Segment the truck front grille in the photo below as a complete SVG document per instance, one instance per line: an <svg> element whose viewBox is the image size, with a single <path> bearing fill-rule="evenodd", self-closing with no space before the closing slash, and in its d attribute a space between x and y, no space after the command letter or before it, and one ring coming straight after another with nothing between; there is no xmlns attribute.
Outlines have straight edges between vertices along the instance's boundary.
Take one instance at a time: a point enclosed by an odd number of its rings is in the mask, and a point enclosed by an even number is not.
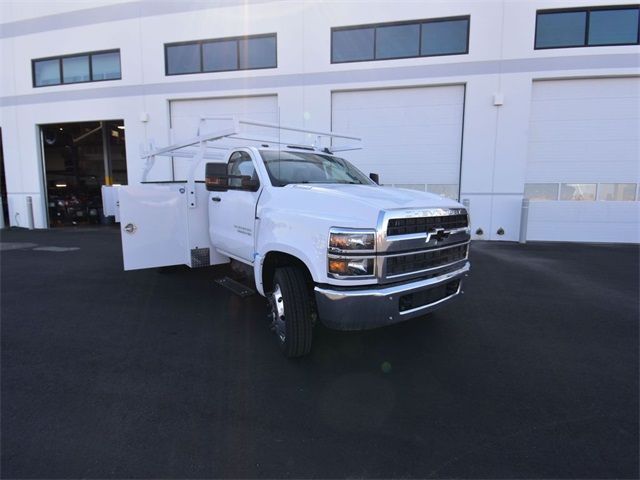
<svg viewBox="0 0 640 480"><path fill-rule="evenodd" d="M446 230L450 230L460 228L466 228L468 225L468 218L466 214L456 214L452 215L419 217L409 218L398 218L390 219L388 223L387 232L388 237L400 235L420 233L426 233L436 228L442 228Z"/></svg>
<svg viewBox="0 0 640 480"><path fill-rule="evenodd" d="M434 288L405 295L399 298L399 309L400 313L406 312L418 308L433 304L448 297L452 296L458 293L460 286L460 280L457 279Z"/></svg>
<svg viewBox="0 0 640 480"><path fill-rule="evenodd" d="M431 269L450 264L463 260L467 257L468 247L468 243L450 246L451 247L401 255L388 257L386 261L386 277L413 273Z"/></svg>

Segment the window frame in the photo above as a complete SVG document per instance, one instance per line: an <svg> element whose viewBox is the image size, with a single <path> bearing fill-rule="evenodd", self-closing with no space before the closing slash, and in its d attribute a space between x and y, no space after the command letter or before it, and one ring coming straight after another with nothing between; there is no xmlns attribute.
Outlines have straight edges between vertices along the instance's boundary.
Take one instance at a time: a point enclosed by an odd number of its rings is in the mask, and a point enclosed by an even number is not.
<svg viewBox="0 0 640 480"><path fill-rule="evenodd" d="M278 43L277 32L250 35L245 35L229 37L213 38L176 42L166 43L163 45L164 49L164 54L165 76L173 76L217 73L226 72L252 70L261 70L278 68ZM275 66L241 68L239 40L245 40L261 38L268 38L272 36L275 40ZM238 67L234 69L214 70L204 70L204 62L203 45L209 43L223 42L225 41L235 41L236 45L236 57ZM200 70L195 72L173 73L169 73L168 56L168 47L179 46L185 45L198 45L200 56Z"/></svg>
<svg viewBox="0 0 640 480"><path fill-rule="evenodd" d="M81 84L122 80L122 74L121 49L117 48L115 49L110 49L69 54L38 58L31 60L32 83L33 88L53 87L57 86ZM101 79L93 80L93 68L92 55L108 54L106 53L118 53L119 74L118 78ZM89 69L89 80L85 81L64 82L64 78L63 59L78 57L82 57L84 56L88 57ZM41 85L36 84L35 66L37 62L57 60L60 78L60 82L55 84Z"/></svg>
<svg viewBox="0 0 640 480"><path fill-rule="evenodd" d="M418 58L425 58L445 56L465 55L469 54L471 14L461 15L435 18L412 20L408 20L393 22L374 23L334 27L330 28L330 64L337 64L395 60ZM467 22L465 52L436 54L422 55L422 46L423 24L456 21L460 21L465 19ZM376 58L377 46L377 27L388 27L410 25L415 25L419 26L418 47L419 54L415 56L401 56L380 58ZM371 28L374 30L373 39L373 58L369 59L334 61L334 32L339 31L364 29Z"/></svg>
<svg viewBox="0 0 640 480"><path fill-rule="evenodd" d="M605 47L628 46L640 45L640 4L628 4L626 5L612 5L589 7L558 8L550 9L536 10L536 14L534 32L534 50L543 50L573 48L590 48ZM592 11L628 10L635 10L639 10L639 21L638 30L635 43L598 44L590 45L589 40L590 16ZM540 14L569 13L574 12L585 12L585 33L582 45L568 46L551 46L537 47L538 31L538 22Z"/></svg>

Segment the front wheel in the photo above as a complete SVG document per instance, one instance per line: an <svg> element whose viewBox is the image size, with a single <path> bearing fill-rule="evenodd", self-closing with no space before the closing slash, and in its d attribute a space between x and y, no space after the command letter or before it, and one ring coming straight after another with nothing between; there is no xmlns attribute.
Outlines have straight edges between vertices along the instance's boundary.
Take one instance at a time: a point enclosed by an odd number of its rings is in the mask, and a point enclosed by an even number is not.
<svg viewBox="0 0 640 480"><path fill-rule="evenodd" d="M313 323L313 315L314 309L305 274L299 267L282 267L275 270L272 291L268 296L271 312L272 327L276 335L277 341L286 357L299 357L307 354L311 351Z"/></svg>

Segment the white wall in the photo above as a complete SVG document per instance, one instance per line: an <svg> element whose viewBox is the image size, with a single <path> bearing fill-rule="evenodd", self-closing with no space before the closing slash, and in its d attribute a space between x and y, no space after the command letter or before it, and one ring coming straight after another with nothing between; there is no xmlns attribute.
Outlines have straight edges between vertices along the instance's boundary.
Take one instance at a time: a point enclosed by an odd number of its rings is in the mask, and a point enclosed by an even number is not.
<svg viewBox="0 0 640 480"><path fill-rule="evenodd" d="M253 1L245 5L229 0L220 7L202 8L202 3L185 12L144 16L155 7L141 8L139 16L100 23L74 26L0 39L1 72L0 117L4 144L11 222L26 217L25 195L33 195L38 228L46 226L37 124L108 119L125 119L129 183L140 180L139 144L154 140L158 145L169 141L169 103L172 99L277 94L282 123L321 129L331 128L331 91L350 89L462 84L466 87L460 197L471 201L473 230L481 226L485 238L504 240L518 239L521 200L525 178L532 82L537 79L612 76L638 74L637 65L628 59L640 52L638 46L533 50L536 9L581 6L585 2L552 0L404 1ZM469 55L461 55L340 64L330 64L330 27L405 20L434 18L457 15L471 15ZM274 32L278 34L278 69L171 76L164 76L164 44L170 42ZM32 88L31 59L50 56L114 48L121 48L122 80L97 83ZM22 8L3 8L3 21L26 21L30 15ZM168 178L169 167L155 167L152 178ZM503 94L504 105L493 106L493 94ZM593 4L620 4L620 0L601 0ZM43 14L61 13L49 6L42 10ZM141 123L140 114L148 112L149 122ZM506 231L502 237L495 233L500 226ZM638 201L630 208L638 213ZM94 8L100 2L82 5Z"/></svg>

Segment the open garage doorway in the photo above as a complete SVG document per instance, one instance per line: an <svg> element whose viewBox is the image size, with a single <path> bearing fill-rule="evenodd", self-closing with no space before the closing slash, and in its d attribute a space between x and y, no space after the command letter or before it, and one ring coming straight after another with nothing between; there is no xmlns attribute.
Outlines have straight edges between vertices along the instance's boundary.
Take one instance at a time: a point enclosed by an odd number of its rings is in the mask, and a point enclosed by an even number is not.
<svg viewBox="0 0 640 480"><path fill-rule="evenodd" d="M110 223L108 218L104 217L102 209L101 189L102 185L122 185L127 183L125 144L125 129L123 120L102 121L41 125L41 136L43 149L49 223L51 227L93 224L97 225Z"/></svg>
<svg viewBox="0 0 640 480"><path fill-rule="evenodd" d="M2 216L2 222L0 222L0 225L7 226L9 225L8 203L6 185L6 179L4 165L4 157L2 141L2 130L0 127L0 202L2 207L0 213Z"/></svg>

